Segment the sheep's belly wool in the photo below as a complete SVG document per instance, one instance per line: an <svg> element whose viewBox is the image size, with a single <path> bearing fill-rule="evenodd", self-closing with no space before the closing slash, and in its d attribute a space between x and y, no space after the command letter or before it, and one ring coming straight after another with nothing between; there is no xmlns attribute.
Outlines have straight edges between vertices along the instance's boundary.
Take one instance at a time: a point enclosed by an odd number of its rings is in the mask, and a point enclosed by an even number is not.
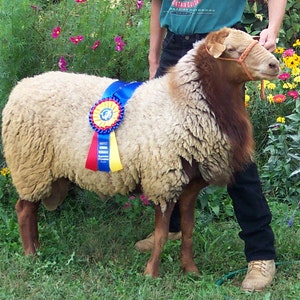
<svg viewBox="0 0 300 300"><path fill-rule="evenodd" d="M88 121L88 114L91 107L102 95L104 91L114 80L87 75L58 72L51 72L22 80L13 90L6 106L3 111L3 120L2 133L5 157L18 193L23 200L38 201L50 196L53 182L61 178L66 178L82 187L103 195L124 194L134 190L139 184L152 201L164 208L166 201L176 201L184 185L188 182L188 177L183 170L180 157L190 162L195 159L199 164L199 169L204 179L211 183L226 183L231 175L230 160L230 148L226 137L220 131L200 90L193 89L193 96L189 98L189 90L184 101L174 98L168 75L145 83L138 87L125 106L125 118L116 131L116 136L123 169L116 172L95 172L85 168L86 159L93 133Z"/></svg>

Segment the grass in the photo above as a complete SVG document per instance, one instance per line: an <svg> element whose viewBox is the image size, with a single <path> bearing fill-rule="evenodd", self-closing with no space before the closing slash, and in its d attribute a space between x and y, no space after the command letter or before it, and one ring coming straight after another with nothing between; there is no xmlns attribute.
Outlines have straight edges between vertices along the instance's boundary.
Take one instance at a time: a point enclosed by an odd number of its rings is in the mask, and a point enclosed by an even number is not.
<svg viewBox="0 0 300 300"><path fill-rule="evenodd" d="M2 201L0 205L0 216L2 220L0 224L0 299L136 299L243 299L300 299L300 238L300 217L296 214L293 227L288 227L284 221L289 211L287 205L274 202L270 203L274 216L272 225L276 234L277 252L277 274L273 285L261 293L244 293L240 291L239 286L245 274L244 270L221 285L216 285L217 280L229 273L238 270L243 270L246 266L243 250L243 243L238 237L239 228L233 217L226 220L212 220L197 212L194 242L195 260L200 270L200 275L184 275L180 269L179 256L180 241L168 242L163 252L159 278L153 279L144 276L143 271L150 254L143 254L134 250L134 243L153 230L153 213L149 209L140 212L140 216L134 217L125 213L121 206L113 199L102 201L94 194L76 189L72 193L71 198L66 201L59 210L51 212L40 209L40 238L42 246L37 259L23 257L13 203Z"/></svg>

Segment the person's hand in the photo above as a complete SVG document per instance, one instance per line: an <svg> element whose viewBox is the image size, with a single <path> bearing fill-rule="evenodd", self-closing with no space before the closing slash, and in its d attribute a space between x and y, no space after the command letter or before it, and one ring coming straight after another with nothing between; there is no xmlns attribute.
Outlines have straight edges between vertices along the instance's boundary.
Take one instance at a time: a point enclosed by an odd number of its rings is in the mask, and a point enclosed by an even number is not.
<svg viewBox="0 0 300 300"><path fill-rule="evenodd" d="M149 62L149 80L154 79L155 77L156 72L159 66L159 64L157 63L153 63Z"/></svg>
<svg viewBox="0 0 300 300"><path fill-rule="evenodd" d="M276 44L277 36L271 29L267 28L267 29L262 30L260 34L259 43L265 47L268 51L273 52L276 48Z"/></svg>

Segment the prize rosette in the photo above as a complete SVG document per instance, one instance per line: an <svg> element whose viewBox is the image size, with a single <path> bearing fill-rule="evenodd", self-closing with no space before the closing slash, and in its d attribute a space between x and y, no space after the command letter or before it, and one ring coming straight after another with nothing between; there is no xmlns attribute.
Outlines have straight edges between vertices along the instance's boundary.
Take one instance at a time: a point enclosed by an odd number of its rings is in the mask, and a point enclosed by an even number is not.
<svg viewBox="0 0 300 300"><path fill-rule="evenodd" d="M115 133L115 129L117 129L124 117L124 107L126 103L130 98L138 86L142 85L142 82L134 82L128 83L120 81L115 81L111 84L110 84L104 92L101 99L96 102L89 111L89 123L93 130L95 131L93 136L87 157L85 167L88 169L95 171L114 172L123 169L121 162Z"/></svg>
<svg viewBox="0 0 300 300"><path fill-rule="evenodd" d="M117 142L114 130L118 127L124 116L124 108L118 98L114 97L110 97L108 98L100 99L91 107L89 114L89 121L90 125L95 132L91 144L86 162L86 168L96 171L114 172L122 169L123 168L120 160Z"/></svg>
<svg viewBox="0 0 300 300"><path fill-rule="evenodd" d="M102 99L96 102L90 110L89 117L89 121L92 128L99 134L108 134L117 128L122 120L124 116L124 108L116 97L112 97L108 98Z"/></svg>

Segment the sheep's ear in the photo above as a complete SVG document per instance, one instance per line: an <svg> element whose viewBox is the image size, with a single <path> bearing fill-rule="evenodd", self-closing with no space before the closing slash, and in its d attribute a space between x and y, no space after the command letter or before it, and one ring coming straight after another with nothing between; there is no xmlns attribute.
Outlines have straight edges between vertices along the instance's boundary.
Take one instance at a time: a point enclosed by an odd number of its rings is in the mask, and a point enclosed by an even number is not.
<svg viewBox="0 0 300 300"><path fill-rule="evenodd" d="M211 55L215 58L216 58L220 57L225 50L226 50L226 46L222 44L218 43L212 43L214 44L207 45L207 49L210 55Z"/></svg>

